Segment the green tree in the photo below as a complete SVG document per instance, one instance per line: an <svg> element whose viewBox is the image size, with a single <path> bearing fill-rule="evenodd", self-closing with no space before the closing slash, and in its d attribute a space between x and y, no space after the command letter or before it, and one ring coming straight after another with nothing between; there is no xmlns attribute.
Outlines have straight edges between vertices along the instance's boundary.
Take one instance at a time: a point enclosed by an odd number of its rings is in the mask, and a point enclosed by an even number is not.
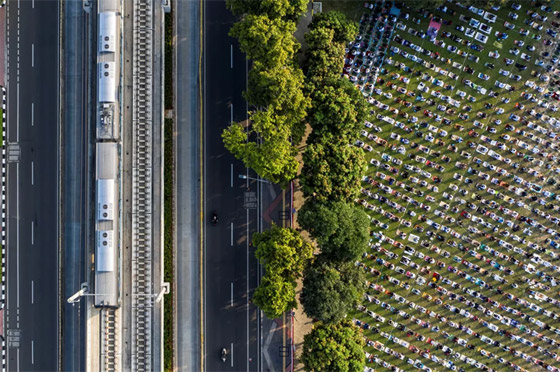
<svg viewBox="0 0 560 372"><path fill-rule="evenodd" d="M363 371L365 366L365 354L363 349L365 344L362 332L358 327L352 325L350 321L342 321L344 322L327 324L319 323L315 324L311 332L304 336L303 350L301 356L301 360L306 371L319 372L350 372Z"/></svg>
<svg viewBox="0 0 560 372"><path fill-rule="evenodd" d="M312 133L315 140L308 144L303 154L303 160L304 164L300 176L300 183L304 196L313 198L320 201L352 201L360 190L360 181L366 169L366 163L363 150L355 146L351 146L345 138L328 135L318 138Z"/></svg>
<svg viewBox="0 0 560 372"><path fill-rule="evenodd" d="M296 65L279 65L270 67L256 60L249 74L248 81L248 89L245 93L246 100L252 105L259 107L268 107L273 109L276 115L282 116L285 123L291 127L291 136L293 143L299 143L304 134L305 126L306 111L310 106L310 99L304 93L304 76L302 71Z"/></svg>
<svg viewBox="0 0 560 372"><path fill-rule="evenodd" d="M338 77L334 78L329 78L322 81L315 81L311 78L307 86L312 102L311 107L308 111L308 120L313 130L313 135L321 137L331 134L337 137L343 137L354 138L357 134L368 114L368 104L362 94L349 80Z"/></svg>
<svg viewBox="0 0 560 372"><path fill-rule="evenodd" d="M338 269L331 266L323 260L317 260L313 265L309 265L305 272L301 297L301 302L305 312L309 317L326 322L337 322L343 320L349 311L353 309L359 302L363 296L365 288L365 275L352 263L348 263L341 265Z"/></svg>
<svg viewBox="0 0 560 372"><path fill-rule="evenodd" d="M265 313L270 318L277 318L285 311L297 305L295 298L296 281L300 276L306 264L313 255L313 247L308 242L304 241L298 232L290 228L282 228L275 225L269 229L254 235L253 242L256 247L255 255L265 269L265 274L252 299Z"/></svg>
<svg viewBox="0 0 560 372"><path fill-rule="evenodd" d="M369 220L364 210L351 203L338 201L332 202L320 202L313 200L308 200L299 211L297 219L298 223L303 229L307 230L310 234L317 242L322 252L321 256L332 262L353 262L360 257L366 249L369 238Z"/></svg>
<svg viewBox="0 0 560 372"><path fill-rule="evenodd" d="M270 19L281 18L295 21L306 11L308 0L227 0L226 4L231 11L236 15L253 14L266 14Z"/></svg>
<svg viewBox="0 0 560 372"><path fill-rule="evenodd" d="M311 30L322 28L331 29L335 32L334 37L334 42L346 44L354 39L359 30L357 23L354 22L347 19L343 13L336 11L328 11L330 12L319 13L314 16L309 28Z"/></svg>
<svg viewBox="0 0 560 372"><path fill-rule="evenodd" d="M335 31L328 28L316 28L309 31L305 34L305 39L307 44L306 59L305 63L307 76L312 77L313 83L318 84L323 80L327 78L336 78L340 76L344 66L344 62L345 44L336 42L334 40Z"/></svg>
<svg viewBox="0 0 560 372"><path fill-rule="evenodd" d="M295 158L297 150L291 143L290 139L291 133L290 126L282 122L282 118L275 114L274 109L251 112L250 119L250 125L247 131L240 123L233 124L224 130L222 137L226 148L238 159L242 160L246 166L252 168L262 177L274 183L285 185L296 176L298 164Z"/></svg>
<svg viewBox="0 0 560 372"><path fill-rule="evenodd" d="M230 30L230 36L235 37L239 40L240 48L247 56L247 58L258 61L269 67L286 64L288 62L292 63L299 46L293 35L296 29L296 24L291 21L287 21L279 18L271 19L265 15L256 15L250 14L234 24Z"/></svg>
<svg viewBox="0 0 560 372"><path fill-rule="evenodd" d="M259 286L255 291L252 300L265 314L268 318L273 319L280 317L287 309L296 307L297 303L295 300L295 284L289 281L287 281L279 275L273 275L267 274L262 279Z"/></svg>
<svg viewBox="0 0 560 372"><path fill-rule="evenodd" d="M253 234L253 243L257 248L255 252L255 257L265 266L266 274L279 275L287 281L294 281L300 277L306 263L313 256L313 249L312 245L304 240L298 232L290 228L284 228L274 225L270 228L260 233Z"/></svg>

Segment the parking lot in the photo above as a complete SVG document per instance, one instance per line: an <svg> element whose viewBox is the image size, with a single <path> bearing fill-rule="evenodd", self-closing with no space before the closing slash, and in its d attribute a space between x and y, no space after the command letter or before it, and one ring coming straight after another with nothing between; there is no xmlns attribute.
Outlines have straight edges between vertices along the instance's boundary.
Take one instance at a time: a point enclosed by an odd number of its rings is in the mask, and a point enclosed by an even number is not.
<svg viewBox="0 0 560 372"><path fill-rule="evenodd" d="M369 370L379 371L445 370L462 371L560 371L560 302L559 199L560 158L557 151L560 122L556 114L560 107L559 70L560 5L523 2L484 10L449 2L431 13L414 11L387 2L364 6L358 37L347 47L344 76L354 82L371 104L371 115L353 144L363 148L369 163L357 201L370 215L372 232L370 248L358 264L368 273L368 290L363 302L350 316L364 331Z"/></svg>

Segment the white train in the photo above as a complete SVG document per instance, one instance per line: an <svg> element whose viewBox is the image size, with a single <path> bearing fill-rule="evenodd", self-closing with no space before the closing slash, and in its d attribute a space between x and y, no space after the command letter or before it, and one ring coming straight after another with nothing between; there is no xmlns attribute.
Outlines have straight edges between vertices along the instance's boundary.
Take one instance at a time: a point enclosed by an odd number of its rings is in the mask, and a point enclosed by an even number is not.
<svg viewBox="0 0 560 372"><path fill-rule="evenodd" d="M121 188L120 167L120 104L119 100L120 82L120 23L119 2L112 0L100 0L98 4L97 55L96 154L95 221L95 289L94 306L99 307L118 308L120 304L120 261L121 234L120 229L120 208L119 204Z"/></svg>
<svg viewBox="0 0 560 372"><path fill-rule="evenodd" d="M118 195L119 191L118 162L118 142L97 142L96 147L96 196L95 217L96 221L95 246L95 306L102 307L119 307L119 302L119 248L120 244L118 224L119 216Z"/></svg>

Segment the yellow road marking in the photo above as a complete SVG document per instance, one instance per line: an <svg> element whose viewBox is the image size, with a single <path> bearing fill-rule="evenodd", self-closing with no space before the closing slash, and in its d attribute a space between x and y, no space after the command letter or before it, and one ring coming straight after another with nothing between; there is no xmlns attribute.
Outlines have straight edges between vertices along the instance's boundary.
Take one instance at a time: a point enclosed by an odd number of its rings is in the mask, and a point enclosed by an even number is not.
<svg viewBox="0 0 560 372"><path fill-rule="evenodd" d="M203 286L203 281L204 239L203 231L204 217L203 189L204 183L203 151L204 125L202 82L202 66L203 40L204 25L203 10L204 4L203 0L199 0L199 16L200 22L199 45L200 43L199 52L198 80L199 88L199 108L200 116L199 131L200 129L199 140L199 163L201 173L199 185L200 189L200 233L199 264L200 313L200 341L201 345L200 350L200 361L201 371L204 371L204 335L203 331L204 315L203 309L204 305Z"/></svg>

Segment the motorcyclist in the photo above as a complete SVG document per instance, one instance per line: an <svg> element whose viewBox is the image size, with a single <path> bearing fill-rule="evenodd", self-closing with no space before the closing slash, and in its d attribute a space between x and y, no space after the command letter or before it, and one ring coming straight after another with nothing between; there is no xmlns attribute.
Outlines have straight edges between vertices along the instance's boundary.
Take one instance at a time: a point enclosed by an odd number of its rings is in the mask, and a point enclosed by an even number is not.
<svg viewBox="0 0 560 372"><path fill-rule="evenodd" d="M218 217L216 213L213 213L212 216L212 223L215 224L218 222Z"/></svg>
<svg viewBox="0 0 560 372"><path fill-rule="evenodd" d="M227 352L226 348L222 348L221 352L221 356L222 362L226 362L227 356Z"/></svg>

